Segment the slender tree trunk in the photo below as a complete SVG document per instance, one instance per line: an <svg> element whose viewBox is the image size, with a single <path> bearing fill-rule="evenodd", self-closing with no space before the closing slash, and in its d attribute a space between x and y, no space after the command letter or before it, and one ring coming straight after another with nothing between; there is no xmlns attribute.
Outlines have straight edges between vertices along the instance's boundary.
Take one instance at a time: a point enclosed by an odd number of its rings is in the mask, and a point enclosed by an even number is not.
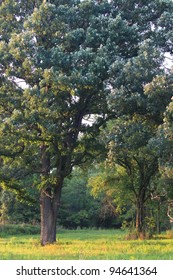
<svg viewBox="0 0 173 280"><path fill-rule="evenodd" d="M136 228L138 236L140 237L145 234L144 225L144 202L143 200L139 198L136 205Z"/></svg>
<svg viewBox="0 0 173 280"><path fill-rule="evenodd" d="M139 191L136 202L136 230L139 238L144 238L145 236L145 229L144 224L145 212L144 210L145 198L147 187L143 182L140 186ZM142 182L142 179L141 180Z"/></svg>
<svg viewBox="0 0 173 280"><path fill-rule="evenodd" d="M158 201L157 210L157 233L160 234L161 232L160 218L160 201Z"/></svg>

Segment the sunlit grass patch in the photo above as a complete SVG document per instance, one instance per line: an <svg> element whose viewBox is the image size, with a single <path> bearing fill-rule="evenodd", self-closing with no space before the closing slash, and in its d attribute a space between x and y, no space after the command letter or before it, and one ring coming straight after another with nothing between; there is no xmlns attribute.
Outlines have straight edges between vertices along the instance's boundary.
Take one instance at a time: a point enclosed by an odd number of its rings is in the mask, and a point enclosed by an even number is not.
<svg viewBox="0 0 173 280"><path fill-rule="evenodd" d="M1 237L0 240L0 259L10 259L47 260L51 259L68 260L72 259L77 260L94 260L98 259L113 260L126 260L149 259L162 260L166 259L173 260L173 239L168 239L166 234L162 235L163 238L146 240L125 240L125 233L120 230L61 230L57 235L57 243L44 246L40 246L39 235L20 235Z"/></svg>

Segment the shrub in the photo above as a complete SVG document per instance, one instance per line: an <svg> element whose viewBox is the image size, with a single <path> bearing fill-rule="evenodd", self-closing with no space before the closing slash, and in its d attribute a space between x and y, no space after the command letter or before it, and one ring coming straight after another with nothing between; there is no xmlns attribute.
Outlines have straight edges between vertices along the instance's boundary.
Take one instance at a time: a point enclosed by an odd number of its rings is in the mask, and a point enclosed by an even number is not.
<svg viewBox="0 0 173 280"><path fill-rule="evenodd" d="M173 239L173 230L170 230L166 231L166 238L171 239Z"/></svg>
<svg viewBox="0 0 173 280"><path fill-rule="evenodd" d="M7 224L5 225L0 225L0 235L16 235L25 234L29 235L38 234L40 233L40 227L38 226L29 225L25 224L17 225Z"/></svg>

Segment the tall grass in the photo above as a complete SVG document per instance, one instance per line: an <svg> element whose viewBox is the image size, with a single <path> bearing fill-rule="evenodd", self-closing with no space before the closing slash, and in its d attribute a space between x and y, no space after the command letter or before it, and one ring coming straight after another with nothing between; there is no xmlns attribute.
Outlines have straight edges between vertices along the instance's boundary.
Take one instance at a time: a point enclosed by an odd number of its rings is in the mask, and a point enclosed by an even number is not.
<svg viewBox="0 0 173 280"><path fill-rule="evenodd" d="M157 238L149 240L125 240L125 235L126 233L120 230L60 230L57 235L57 243L52 245L40 246L39 235L29 235L25 234L5 235L0 232L0 260L13 260L17 259L20 260L24 259L31 260L46 260L50 259L65 260L103 260L101 259L110 260L141 260L139 259L148 260L173 260L173 239L168 239L170 235L161 235Z"/></svg>

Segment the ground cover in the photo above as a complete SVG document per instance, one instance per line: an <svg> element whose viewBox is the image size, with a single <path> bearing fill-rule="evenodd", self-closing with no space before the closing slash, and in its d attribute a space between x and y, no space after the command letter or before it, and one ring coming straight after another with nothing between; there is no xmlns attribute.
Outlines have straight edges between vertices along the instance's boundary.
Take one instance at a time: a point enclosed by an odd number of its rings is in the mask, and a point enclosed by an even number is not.
<svg viewBox="0 0 173 280"><path fill-rule="evenodd" d="M50 259L66 260L70 259L77 260L141 260L173 260L173 238L166 233L149 240L125 240L126 231L118 230L64 230L60 229L57 234L57 243L52 245L42 246L40 245L39 236L38 234L5 234L5 232L0 232L0 259L3 260L25 260L46 260Z"/></svg>

